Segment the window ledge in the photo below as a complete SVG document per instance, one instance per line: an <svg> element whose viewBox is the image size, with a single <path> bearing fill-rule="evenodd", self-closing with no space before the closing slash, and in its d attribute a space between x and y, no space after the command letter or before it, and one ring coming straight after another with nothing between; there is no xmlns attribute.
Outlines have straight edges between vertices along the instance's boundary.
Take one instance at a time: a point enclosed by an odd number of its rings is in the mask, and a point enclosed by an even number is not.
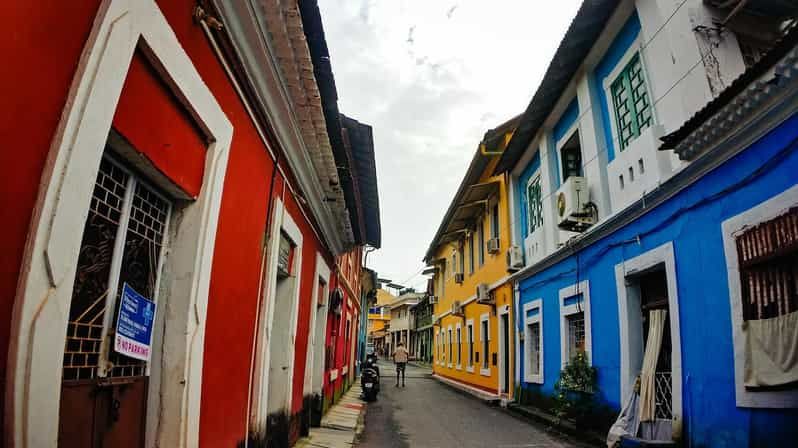
<svg viewBox="0 0 798 448"><path fill-rule="evenodd" d="M462 370L462 365L456 365L455 369L456 368L458 370Z"/></svg>
<svg viewBox="0 0 798 448"><path fill-rule="evenodd" d="M489 367L488 369L480 369L480 375L485 376L491 376L491 372Z"/></svg>
<svg viewBox="0 0 798 448"><path fill-rule="evenodd" d="M534 375L530 376L526 376L524 380L526 383L535 384L540 384L540 385L544 384L543 377L542 375Z"/></svg>
<svg viewBox="0 0 798 448"><path fill-rule="evenodd" d="M466 371L470 373L474 373L474 367L472 366L467 366L466 369Z"/></svg>

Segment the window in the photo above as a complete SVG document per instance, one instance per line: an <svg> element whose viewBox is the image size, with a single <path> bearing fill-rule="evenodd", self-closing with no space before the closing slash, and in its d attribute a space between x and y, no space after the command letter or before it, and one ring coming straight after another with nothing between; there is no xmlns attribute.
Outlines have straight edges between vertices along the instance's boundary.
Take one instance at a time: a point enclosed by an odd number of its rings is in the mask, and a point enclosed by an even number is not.
<svg viewBox="0 0 798 448"><path fill-rule="evenodd" d="M475 270L475 256L474 252L475 246L475 238L473 232L469 234L469 274L473 274Z"/></svg>
<svg viewBox="0 0 798 448"><path fill-rule="evenodd" d="M468 362L467 366L473 370L474 358L474 342L473 321L467 321L467 333L468 355Z"/></svg>
<svg viewBox="0 0 798 448"><path fill-rule="evenodd" d="M481 335L480 333L482 345L481 349L482 353L482 357L481 374L489 376L490 374L490 368L489 361L490 363L489 330L489 325L488 314L481 315Z"/></svg>
<svg viewBox="0 0 798 448"><path fill-rule="evenodd" d="M484 231L484 222L481 216L478 220L477 228L478 236L478 242L479 246L478 250L479 262L479 267L484 265L485 238Z"/></svg>
<svg viewBox="0 0 798 448"><path fill-rule="evenodd" d="M564 368L578 352L584 352L589 363L592 359L591 350L592 345L591 336L589 281L586 280L559 290L560 310L560 346L561 364Z"/></svg>
<svg viewBox="0 0 798 448"><path fill-rule="evenodd" d="M567 357L569 362L579 351L585 351L585 325L584 312L580 312L566 316L568 336Z"/></svg>
<svg viewBox="0 0 798 448"><path fill-rule="evenodd" d="M560 149L562 169L562 180L563 182L572 176L582 176L582 161L580 140L578 131L575 131Z"/></svg>
<svg viewBox="0 0 798 448"><path fill-rule="evenodd" d="M448 332L448 365L451 369L452 366L453 356L453 344L452 333L452 329L453 328L449 327Z"/></svg>
<svg viewBox="0 0 798 448"><path fill-rule="evenodd" d="M62 374L63 380L82 380L100 377L142 376L146 374L147 362L122 355L100 343L112 330L106 323L115 322L123 289L125 285L146 298L157 302L158 282L162 249L168 230L171 203L132 174L108 158L103 156L97 175L82 236L68 319ZM114 318L106 319L106 310L114 314Z"/></svg>
<svg viewBox="0 0 798 448"><path fill-rule="evenodd" d="M461 336L461 328L458 323L458 327L456 328L457 348L457 365L458 369L461 368L462 364L461 355L462 351Z"/></svg>
<svg viewBox="0 0 798 448"><path fill-rule="evenodd" d="M612 83L610 89L615 117L620 149L624 150L635 137L639 136L641 132L652 124L652 116L651 107L642 66L639 54L635 54L626 66Z"/></svg>
<svg viewBox="0 0 798 448"><path fill-rule="evenodd" d="M538 175L533 176L527 186L527 190L526 194L527 198L528 226L528 233L531 235L537 229L541 227L543 223L541 185L541 177L539 173Z"/></svg>
<svg viewBox="0 0 798 448"><path fill-rule="evenodd" d="M493 204L491 211L491 238L499 238L499 209L498 204Z"/></svg>
<svg viewBox="0 0 798 448"><path fill-rule="evenodd" d="M524 321L525 325L524 332L524 346L525 350L524 357L524 382L543 384L542 359L542 299L536 299L524 305Z"/></svg>
<svg viewBox="0 0 798 448"><path fill-rule="evenodd" d="M462 273L461 274L465 272L465 242L461 241L461 242L458 249L459 269L459 273Z"/></svg>

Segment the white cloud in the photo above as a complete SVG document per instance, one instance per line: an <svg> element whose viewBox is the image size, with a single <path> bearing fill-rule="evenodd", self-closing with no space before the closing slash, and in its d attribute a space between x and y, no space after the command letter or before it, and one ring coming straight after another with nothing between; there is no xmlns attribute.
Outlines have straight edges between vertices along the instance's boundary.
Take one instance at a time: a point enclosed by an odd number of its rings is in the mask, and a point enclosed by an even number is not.
<svg viewBox="0 0 798 448"><path fill-rule="evenodd" d="M319 0L339 96L339 108L344 113L373 126L374 130L382 223L383 248L369 256L369 263L381 276L423 287L425 278L415 274L424 266L421 260L459 184L484 132L523 111L539 83L550 60L580 3L576 0L546 2L515 0L432 1L428 0Z"/></svg>

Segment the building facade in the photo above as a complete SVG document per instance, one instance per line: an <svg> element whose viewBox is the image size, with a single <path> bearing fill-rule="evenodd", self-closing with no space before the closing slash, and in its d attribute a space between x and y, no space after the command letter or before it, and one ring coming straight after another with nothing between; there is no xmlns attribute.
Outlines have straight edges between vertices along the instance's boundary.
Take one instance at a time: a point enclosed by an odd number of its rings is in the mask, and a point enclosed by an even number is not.
<svg viewBox="0 0 798 448"><path fill-rule="evenodd" d="M376 302L369 308L368 321L368 342L372 343L377 353L384 355L388 353L387 349L388 333L391 318L390 305L396 298L393 294L381 288L376 290Z"/></svg>
<svg viewBox="0 0 798 448"><path fill-rule="evenodd" d="M479 395L494 399L511 397L513 364L512 309L512 289L508 281L508 252L511 245L509 204L510 200L506 174L494 172L499 159L514 131L518 120L513 119L486 133L452 202L424 258L432 275L432 294L429 299L434 306L433 348L433 373L439 378Z"/></svg>
<svg viewBox="0 0 798 448"><path fill-rule="evenodd" d="M233 2L157 1L100 0L46 7L9 3L0 6L2 16L20 25L20 35L2 45L7 57L24 62L4 72L2 131L9 144L25 146L25 151L3 152L4 166L15 166L0 182L0 204L10 212L1 238L4 254L0 285L0 368L4 376L3 441L8 447L77 446L237 446L258 441L267 446L287 446L308 429L314 397L329 393L329 367L351 370L356 338L349 334L330 366L326 363L325 336L360 318L358 274L363 246L379 247L378 207L371 128L340 115L319 12L315 2L259 4L252 8ZM340 295L341 326L330 322L331 301ZM143 322L144 335L124 326L131 313Z"/></svg>
<svg viewBox="0 0 798 448"><path fill-rule="evenodd" d="M413 323L411 317L411 308L416 305L423 296L423 294L408 291L404 291L390 303L390 321L387 330L387 355L392 354L400 342L408 351L412 340L411 328Z"/></svg>
<svg viewBox="0 0 798 448"><path fill-rule="evenodd" d="M411 319L411 344L408 349L413 357L418 361L428 363L432 363L433 345L433 327L434 307L430 302L428 293L415 305L411 307L410 311Z"/></svg>
<svg viewBox="0 0 798 448"><path fill-rule="evenodd" d="M793 218L798 196L794 171L796 162L795 34L784 22L795 10L739 4L737 9L721 2L608 1L583 3L494 173L510 172L513 245L524 253L523 268L512 276L516 305L516 400L549 410L564 389L588 394L598 408L591 424L604 431L633 397L643 404L630 407L643 421L634 435L677 439L691 446L778 446L795 439L798 402L794 379L798 369L777 350L794 335L795 291L786 289L793 234L783 226ZM594 385L568 387L564 370L582 355L595 370Z"/></svg>

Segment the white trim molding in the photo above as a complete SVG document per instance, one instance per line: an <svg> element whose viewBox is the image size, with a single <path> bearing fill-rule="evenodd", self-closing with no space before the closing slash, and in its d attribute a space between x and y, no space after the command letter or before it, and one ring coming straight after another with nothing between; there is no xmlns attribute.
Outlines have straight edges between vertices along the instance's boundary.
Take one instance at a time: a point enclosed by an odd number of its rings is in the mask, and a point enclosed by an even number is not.
<svg viewBox="0 0 798 448"><path fill-rule="evenodd" d="M476 342L474 336L474 319L472 318L466 320L466 341L467 345L468 353L470 357L468 360L469 361L466 365L466 371L470 373L474 372L474 355L476 346L473 351L470 344L474 344ZM469 335L468 331L470 327L471 332L470 335L471 339L469 341Z"/></svg>
<svg viewBox="0 0 798 448"><path fill-rule="evenodd" d="M734 351L734 375L736 403L738 407L753 408L798 408L798 390L794 389L782 391L761 391L745 389L743 375L745 355L745 336L742 330L743 321L741 304L742 298L739 265L735 237L740 231L777 217L798 204L798 186L794 186L781 193L737 215L726 220L722 224L722 233L728 278L733 347Z"/></svg>
<svg viewBox="0 0 798 448"><path fill-rule="evenodd" d="M563 369L567 364L569 359L568 346L567 317L582 311L584 312L585 330L585 351L588 357L588 361L592 366L592 333L589 284L589 280L584 280L559 290L560 328L560 344L561 366ZM579 295L582 295L582 300L574 304L565 305L565 300Z"/></svg>
<svg viewBox="0 0 798 448"><path fill-rule="evenodd" d="M322 393L323 382L324 356L324 339L326 332L327 318L326 320L327 306L326 301L329 296L329 286L331 270L321 253L317 251L316 256L313 296L311 300L309 334L306 362L306 372L303 395ZM319 297L324 298L320 304Z"/></svg>
<svg viewBox="0 0 798 448"><path fill-rule="evenodd" d="M65 336L80 243L76 229L83 229L97 173L130 63L137 48L157 67L161 78L199 125L208 141L202 189L196 200L185 206L170 238L170 252L167 257L168 276L161 291L170 331L164 333L161 343L167 355L151 366L152 383L149 389L146 446L196 447L198 442L204 340L209 284L222 191L233 127L200 76L154 0L105 0L98 10L92 31L88 35L43 173L21 269L12 318L6 382L6 446L18 448L57 446L62 363Z"/></svg>
<svg viewBox="0 0 798 448"><path fill-rule="evenodd" d="M542 299L538 298L524 304L523 309L522 321L524 322L524 340L525 344L524 363L524 382L529 383L544 384L544 358L543 353L544 349L543 330L543 303ZM539 363L539 374L531 374L531 365L530 350L532 337L528 327L534 323L538 323L539 333L539 349L538 353ZM537 310L536 314L529 316L529 311Z"/></svg>
<svg viewBox="0 0 798 448"><path fill-rule="evenodd" d="M620 349L620 369L621 403L625 401L632 392L635 381L642 365L644 347L640 291L639 286L628 281L635 276L660 266L664 267L667 285L670 331L671 339L672 414L674 420L680 420L682 416L682 370L680 320L680 312L674 250L672 242L668 242L615 266L615 273L618 302Z"/></svg>
<svg viewBox="0 0 798 448"><path fill-rule="evenodd" d="M449 350L446 363L448 368L452 369L454 364L453 361L453 327L450 323L447 328L448 341L448 350Z"/></svg>
<svg viewBox="0 0 798 448"><path fill-rule="evenodd" d="M485 376L491 376L490 347L490 322L489 313L484 313L480 315L480 343L481 341L480 351L483 356L480 362L480 375ZM482 332L482 322L487 322L487 332ZM488 349L486 353L484 341L488 341L487 345ZM483 367L487 364L487 368Z"/></svg>

